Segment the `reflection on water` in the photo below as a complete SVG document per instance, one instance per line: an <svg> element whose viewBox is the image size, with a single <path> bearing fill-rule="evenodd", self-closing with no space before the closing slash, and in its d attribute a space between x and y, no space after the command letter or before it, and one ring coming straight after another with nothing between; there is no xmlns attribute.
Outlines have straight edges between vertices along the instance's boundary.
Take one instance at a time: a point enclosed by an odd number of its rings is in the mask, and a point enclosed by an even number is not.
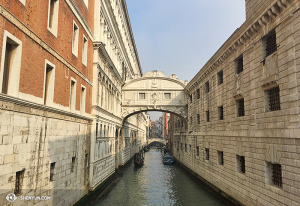
<svg viewBox="0 0 300 206"><path fill-rule="evenodd" d="M98 206L102 205L109 206L121 206L126 205L130 206L147 205L152 206L157 205L161 206L180 205L184 206L189 205L218 206L225 205L196 182L196 180L176 165L163 165L161 159L161 153L153 149L146 153L145 154L145 162L144 166L137 168L132 164L124 175L108 195L106 198L99 202L94 204Z"/></svg>

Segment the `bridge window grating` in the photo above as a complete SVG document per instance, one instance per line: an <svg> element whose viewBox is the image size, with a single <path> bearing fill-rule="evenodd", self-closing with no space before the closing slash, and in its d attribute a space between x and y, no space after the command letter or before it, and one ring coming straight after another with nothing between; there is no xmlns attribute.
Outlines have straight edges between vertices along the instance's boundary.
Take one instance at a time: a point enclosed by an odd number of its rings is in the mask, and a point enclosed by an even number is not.
<svg viewBox="0 0 300 206"><path fill-rule="evenodd" d="M272 164L272 181L275 186L282 187L282 169L280 164Z"/></svg>
<svg viewBox="0 0 300 206"><path fill-rule="evenodd" d="M218 151L218 161L219 165L224 165L223 151Z"/></svg>
<svg viewBox="0 0 300 206"><path fill-rule="evenodd" d="M207 148L205 148L205 159L208 160L209 160L209 149Z"/></svg>
<svg viewBox="0 0 300 206"><path fill-rule="evenodd" d="M237 100L237 110L238 108L237 115L238 117L245 116L244 105L244 97L243 99Z"/></svg>
<svg viewBox="0 0 300 206"><path fill-rule="evenodd" d="M267 36L266 43L266 57L277 51L276 37L276 33L275 32L272 34L268 37Z"/></svg>
<svg viewBox="0 0 300 206"><path fill-rule="evenodd" d="M16 176L15 187L14 194L20 194L21 192L22 185L24 177L25 170L20 171L16 172Z"/></svg>
<svg viewBox="0 0 300 206"><path fill-rule="evenodd" d="M223 107L224 106L222 106L218 107L219 120L224 120Z"/></svg>
<svg viewBox="0 0 300 206"><path fill-rule="evenodd" d="M139 93L139 99L145 99L145 93Z"/></svg>
<svg viewBox="0 0 300 206"><path fill-rule="evenodd" d="M200 99L200 89L197 89L197 99Z"/></svg>
<svg viewBox="0 0 300 206"><path fill-rule="evenodd" d="M221 85L223 82L223 70L221 70L221 71L217 73L218 81L218 85Z"/></svg>
<svg viewBox="0 0 300 206"><path fill-rule="evenodd" d="M210 121L209 112L210 111L206 111L206 121L209 122Z"/></svg>
<svg viewBox="0 0 300 206"><path fill-rule="evenodd" d="M197 124L200 124L200 114L197 114Z"/></svg>
<svg viewBox="0 0 300 206"><path fill-rule="evenodd" d="M171 99L171 93L164 93L165 100L166 99Z"/></svg>
<svg viewBox="0 0 300 206"><path fill-rule="evenodd" d="M272 88L268 90L267 91L269 99L269 110L272 111L280 110L280 104L279 85L278 87Z"/></svg>
<svg viewBox="0 0 300 206"><path fill-rule="evenodd" d="M209 82L208 80L205 84L205 92L208 93L209 93L210 89L209 91Z"/></svg>
<svg viewBox="0 0 300 206"><path fill-rule="evenodd" d="M237 60L237 64L236 73L238 74L242 72L243 70L243 57L241 57Z"/></svg>

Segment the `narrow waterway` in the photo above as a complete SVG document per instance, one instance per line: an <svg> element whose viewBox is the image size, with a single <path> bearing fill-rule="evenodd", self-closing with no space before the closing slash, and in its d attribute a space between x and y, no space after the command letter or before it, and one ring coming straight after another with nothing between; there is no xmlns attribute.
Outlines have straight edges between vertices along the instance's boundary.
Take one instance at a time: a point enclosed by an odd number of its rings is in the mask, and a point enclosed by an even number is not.
<svg viewBox="0 0 300 206"><path fill-rule="evenodd" d="M124 174L124 175L108 195L108 196L101 200L97 200L93 205L98 206L102 205L109 206L142 206L147 205L152 206L156 205L163 206L177 205L188 206L186 205L218 206L225 205L201 186L193 177L177 165L164 165L161 160L161 152L151 148L149 152L145 153L145 163L142 167L137 168L132 164Z"/></svg>

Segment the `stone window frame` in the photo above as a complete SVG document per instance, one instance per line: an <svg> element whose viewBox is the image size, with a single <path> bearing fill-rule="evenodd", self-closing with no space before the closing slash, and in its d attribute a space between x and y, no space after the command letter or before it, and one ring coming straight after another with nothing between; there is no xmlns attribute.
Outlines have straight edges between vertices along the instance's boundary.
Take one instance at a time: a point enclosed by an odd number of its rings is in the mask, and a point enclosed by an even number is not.
<svg viewBox="0 0 300 206"><path fill-rule="evenodd" d="M45 59L45 68L44 79L43 96L43 101L45 105L50 106L53 104L54 96L55 78L55 70L56 66L51 62L49 60ZM51 69L51 72L49 80L47 87L47 92L45 87L47 79L47 69L50 65ZM46 92L47 94L47 101L46 98Z"/></svg>
<svg viewBox="0 0 300 206"><path fill-rule="evenodd" d="M71 158L71 167L70 170L71 168L71 172L72 174L75 170L76 156L75 156Z"/></svg>
<svg viewBox="0 0 300 206"><path fill-rule="evenodd" d="M209 161L210 159L209 148L204 148L205 150L204 149L205 156L205 160Z"/></svg>
<svg viewBox="0 0 300 206"><path fill-rule="evenodd" d="M200 99L200 89L197 89L196 91L197 95L197 99Z"/></svg>
<svg viewBox="0 0 300 206"><path fill-rule="evenodd" d="M47 28L57 39L58 28L58 24L59 20L58 22L59 5L59 0L54 0L55 1L54 6L54 12L52 22L53 26L51 28L50 26L50 22L51 14L50 16L51 10L50 12L51 8L51 2L52 0L49 0L48 7L48 15L47 24Z"/></svg>
<svg viewBox="0 0 300 206"><path fill-rule="evenodd" d="M139 95L139 99L146 99L146 93L144 92L140 92L138 93ZM143 98L140 97L144 96L143 97Z"/></svg>
<svg viewBox="0 0 300 206"><path fill-rule="evenodd" d="M218 120L224 120L224 106L222 105L218 107Z"/></svg>
<svg viewBox="0 0 300 206"><path fill-rule="evenodd" d="M236 117L241 117L245 116L245 100L243 96L242 98L236 99ZM240 101L243 100L244 102L243 108L244 106L243 110L244 108L244 115L240 115L239 113Z"/></svg>
<svg viewBox="0 0 300 206"><path fill-rule="evenodd" d="M220 85L224 83L224 79L223 70L224 69L220 70L217 74L218 85Z"/></svg>
<svg viewBox="0 0 300 206"><path fill-rule="evenodd" d="M73 25L72 29L73 27L72 34L72 54L74 54L74 56L78 57L78 53L79 37L79 27L73 19Z"/></svg>
<svg viewBox="0 0 300 206"><path fill-rule="evenodd" d="M50 163L50 172L49 181L51 182L55 181L55 163L57 162L54 162Z"/></svg>
<svg viewBox="0 0 300 206"><path fill-rule="evenodd" d="M83 44L82 51L82 62L86 67L87 65L88 49L88 40L85 36L84 34L83 36L83 41L82 46Z"/></svg>
<svg viewBox="0 0 300 206"><path fill-rule="evenodd" d="M264 111L265 113L268 112L278 111L281 110L280 105L280 87L278 86L274 86L276 87L267 88L269 89L264 90ZM279 109L275 110L271 111L273 110L270 110L270 95L269 93L271 89L277 88L278 87L279 104Z"/></svg>
<svg viewBox="0 0 300 206"><path fill-rule="evenodd" d="M246 169L245 160L245 156L237 155L236 156L236 171L237 173L245 175Z"/></svg>
<svg viewBox="0 0 300 206"><path fill-rule="evenodd" d="M197 114L197 124L200 124L200 114Z"/></svg>
<svg viewBox="0 0 300 206"><path fill-rule="evenodd" d="M276 32L275 28L271 30L266 35L262 37L262 59L264 60L269 56L276 52L277 50L273 52L267 56L266 47L267 49L267 40L270 36L275 35L276 39L277 40ZM277 42L276 40L276 45L277 43Z"/></svg>
<svg viewBox="0 0 300 206"><path fill-rule="evenodd" d="M164 99L171 99L171 93L164 93ZM165 98L169 95L170 98Z"/></svg>
<svg viewBox="0 0 300 206"><path fill-rule="evenodd" d="M209 93L210 91L209 85L209 81L208 80L205 84L205 93Z"/></svg>
<svg viewBox="0 0 300 206"><path fill-rule="evenodd" d="M7 95L13 96L18 98L19 97L19 93L20 73L21 69L22 49L22 41L17 38L6 30L4 32L3 39L2 54L1 59L0 80L0 92L2 92L3 76L4 66L5 60L6 46L7 42L11 44L15 45L14 52L11 62L12 64L10 65L9 72L8 87L7 91Z"/></svg>
<svg viewBox="0 0 300 206"><path fill-rule="evenodd" d="M238 75L238 74L243 72L244 70L244 60L243 56L244 58L243 54L239 55L234 61L234 73ZM241 58L243 62L242 70L240 71L238 71L238 63Z"/></svg>
<svg viewBox="0 0 300 206"><path fill-rule="evenodd" d="M218 157L218 164L223 166L224 164L224 155L223 151L217 151Z"/></svg>
<svg viewBox="0 0 300 206"><path fill-rule="evenodd" d="M210 117L209 110L208 110L204 113L206 113L206 122L210 122Z"/></svg>
<svg viewBox="0 0 300 206"><path fill-rule="evenodd" d="M25 185L24 182L25 169L24 169L20 171L17 171L16 173L16 177L15 184L14 193L15 195L20 194L21 194L23 184L24 185Z"/></svg>
<svg viewBox="0 0 300 206"><path fill-rule="evenodd" d="M80 110L81 114L84 114L85 113L86 105L86 88L85 86L81 84L81 89L80 104Z"/></svg>

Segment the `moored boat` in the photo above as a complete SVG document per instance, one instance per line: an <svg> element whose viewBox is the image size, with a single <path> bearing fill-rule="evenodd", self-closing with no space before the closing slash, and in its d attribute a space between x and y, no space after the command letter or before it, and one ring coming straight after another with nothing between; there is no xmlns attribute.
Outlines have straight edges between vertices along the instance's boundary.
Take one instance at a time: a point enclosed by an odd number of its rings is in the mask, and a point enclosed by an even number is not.
<svg viewBox="0 0 300 206"><path fill-rule="evenodd" d="M137 166L142 166L144 164L144 160L143 153L141 152L137 153L135 153L134 158L134 165Z"/></svg>
<svg viewBox="0 0 300 206"><path fill-rule="evenodd" d="M167 154L164 155L162 159L164 165L165 164L170 165L174 164L175 160L174 159L171 155L167 153Z"/></svg>

